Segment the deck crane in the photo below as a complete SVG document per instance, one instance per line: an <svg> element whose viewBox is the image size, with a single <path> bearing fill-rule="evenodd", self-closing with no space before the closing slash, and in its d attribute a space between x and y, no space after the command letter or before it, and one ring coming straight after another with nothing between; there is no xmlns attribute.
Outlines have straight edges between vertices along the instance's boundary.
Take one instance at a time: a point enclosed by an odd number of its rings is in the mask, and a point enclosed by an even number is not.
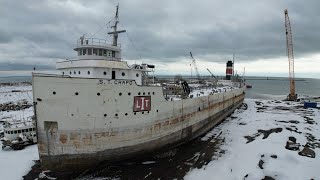
<svg viewBox="0 0 320 180"><path fill-rule="evenodd" d="M213 83L216 88L218 82L218 78L214 75L213 74L207 67L207 70L211 75L214 79Z"/></svg>
<svg viewBox="0 0 320 180"><path fill-rule="evenodd" d="M192 54L192 52L190 52L190 55L192 59L192 64L195 69L196 77L197 75L197 79L200 83L201 80L199 72L197 67L196 62Z"/></svg>
<svg viewBox="0 0 320 180"><path fill-rule="evenodd" d="M287 98L287 100L292 101L298 100L297 99L297 95L295 92L295 88L294 71L294 63L293 48L292 35L290 22L287 9L284 10L285 18L285 24L286 36L287 52L289 63L289 75L290 89L290 93Z"/></svg>
<svg viewBox="0 0 320 180"><path fill-rule="evenodd" d="M211 76L217 80L217 77L213 75L213 74L207 67L207 71L211 74Z"/></svg>

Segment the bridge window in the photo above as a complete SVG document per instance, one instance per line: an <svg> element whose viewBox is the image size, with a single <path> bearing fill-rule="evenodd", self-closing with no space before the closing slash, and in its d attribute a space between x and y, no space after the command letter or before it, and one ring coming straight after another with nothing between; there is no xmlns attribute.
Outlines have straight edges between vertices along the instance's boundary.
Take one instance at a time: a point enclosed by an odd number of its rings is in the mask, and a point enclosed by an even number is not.
<svg viewBox="0 0 320 180"><path fill-rule="evenodd" d="M90 47L88 50L88 55L92 55L92 49Z"/></svg>
<svg viewBox="0 0 320 180"><path fill-rule="evenodd" d="M93 49L93 55L97 55L97 49Z"/></svg>
<svg viewBox="0 0 320 180"><path fill-rule="evenodd" d="M115 51L112 51L112 57L115 57Z"/></svg>
<svg viewBox="0 0 320 180"><path fill-rule="evenodd" d="M102 56L102 49L99 49L99 56Z"/></svg>
<svg viewBox="0 0 320 180"><path fill-rule="evenodd" d="M83 49L83 55L86 55L87 53L87 49Z"/></svg>
<svg viewBox="0 0 320 180"><path fill-rule="evenodd" d="M107 50L104 50L103 52L103 56L107 56Z"/></svg>

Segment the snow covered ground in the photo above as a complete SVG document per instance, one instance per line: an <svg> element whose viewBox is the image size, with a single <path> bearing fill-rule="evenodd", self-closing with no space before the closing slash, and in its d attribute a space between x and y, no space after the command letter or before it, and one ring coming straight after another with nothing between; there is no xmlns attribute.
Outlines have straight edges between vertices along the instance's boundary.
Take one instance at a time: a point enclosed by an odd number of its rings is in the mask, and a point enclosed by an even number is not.
<svg viewBox="0 0 320 180"><path fill-rule="evenodd" d="M32 87L29 85L23 84L23 85L5 86L0 86L0 103L13 102L14 102L25 99L32 102Z"/></svg>
<svg viewBox="0 0 320 180"><path fill-rule="evenodd" d="M320 129L319 125L320 117L320 109L304 109L302 103L270 100L246 99L247 109L238 109L232 116L202 137L202 142L213 141L217 139L223 139L223 142L218 151L212 158L212 161L198 169L196 168L187 171L184 179L190 180L215 179L244 179L248 180L253 179L262 179L268 177L275 179L320 179L320 171L318 170L320 166ZM32 145L18 151L13 151L10 147L0 151L0 179L20 179L29 172L34 164L33 160L39 160L37 145ZM0 87L0 91L1 103L15 102L25 98L31 103L31 92L17 92L11 93L18 87ZM24 117L32 115L32 107L18 111L0 111L0 121L12 116L19 117ZM31 90L31 86L22 86L20 90ZM156 164L155 160L145 163L146 166ZM197 157L201 154L197 152Z"/></svg>
<svg viewBox="0 0 320 180"><path fill-rule="evenodd" d="M15 151L9 148L3 149L5 150L0 150L0 179L7 180L15 180L22 179L22 176L26 175L31 169L31 167L35 164L33 160L38 160L39 158L38 154L37 145L32 145L24 148L23 150Z"/></svg>
<svg viewBox="0 0 320 180"><path fill-rule="evenodd" d="M273 101L267 100L246 99L245 102L248 106L248 110L238 110L232 115L232 119L221 124L201 139L206 142L212 134L217 134L216 129L221 129L222 133L218 138L224 138L224 142L220 150L225 152L213 157L213 161L200 169L194 169L186 174L185 179L189 180L212 179L262 179L268 177L275 179L320 179L320 130L319 124L320 118L320 113L319 109L304 109L302 104L294 102ZM288 143L288 149L285 147ZM306 157L313 156L314 152L315 157Z"/></svg>
<svg viewBox="0 0 320 180"><path fill-rule="evenodd" d="M23 150L15 151L8 147L0 151L0 179L6 179L11 180L22 179L22 176L27 174L31 169L31 167L35 164L33 160L39 160L37 145L26 146ZM11 102L15 103L24 99L32 104L32 97L31 86L23 85L17 86L0 86L0 104ZM0 122L1 120L0 128L0 132L3 132L3 126L2 121L10 121L13 119L26 119L33 115L33 107L29 107L29 108L21 110L15 111L10 110L8 111L0 111ZM0 145L2 148L2 141L0 141Z"/></svg>

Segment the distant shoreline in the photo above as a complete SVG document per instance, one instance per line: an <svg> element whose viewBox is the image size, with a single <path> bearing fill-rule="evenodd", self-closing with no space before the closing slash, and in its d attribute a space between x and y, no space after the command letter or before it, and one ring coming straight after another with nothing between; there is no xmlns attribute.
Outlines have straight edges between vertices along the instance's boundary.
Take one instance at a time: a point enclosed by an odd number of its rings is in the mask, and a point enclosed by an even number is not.
<svg viewBox="0 0 320 180"><path fill-rule="evenodd" d="M279 77L275 78L271 77L273 78L264 78L260 77L262 78L245 78L245 80L276 80L283 81L287 81L290 79L286 78L277 78ZM306 78L296 78L295 81L307 81L305 80ZM308 78L309 79L314 79L312 78Z"/></svg>

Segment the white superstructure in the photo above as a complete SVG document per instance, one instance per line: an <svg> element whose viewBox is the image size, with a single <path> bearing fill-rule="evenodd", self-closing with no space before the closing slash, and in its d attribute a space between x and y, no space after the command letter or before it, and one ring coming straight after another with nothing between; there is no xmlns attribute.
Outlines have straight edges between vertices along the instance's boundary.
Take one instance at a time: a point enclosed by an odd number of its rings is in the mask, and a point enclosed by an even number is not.
<svg viewBox="0 0 320 180"><path fill-rule="evenodd" d="M121 45L117 43L118 34L126 31L124 30L117 31L118 17L118 6L115 19L114 31L107 34L113 34L113 42L111 43L106 40L94 38L86 38L84 35L80 37L74 50L77 54L77 59L67 59L56 63L56 69L60 71L60 75L73 77L90 78L96 78L118 80L131 80L135 81L138 85L142 85L148 81L148 72L153 71L155 65L142 64L140 65L134 64L130 67L126 62L122 60L121 55Z"/></svg>

